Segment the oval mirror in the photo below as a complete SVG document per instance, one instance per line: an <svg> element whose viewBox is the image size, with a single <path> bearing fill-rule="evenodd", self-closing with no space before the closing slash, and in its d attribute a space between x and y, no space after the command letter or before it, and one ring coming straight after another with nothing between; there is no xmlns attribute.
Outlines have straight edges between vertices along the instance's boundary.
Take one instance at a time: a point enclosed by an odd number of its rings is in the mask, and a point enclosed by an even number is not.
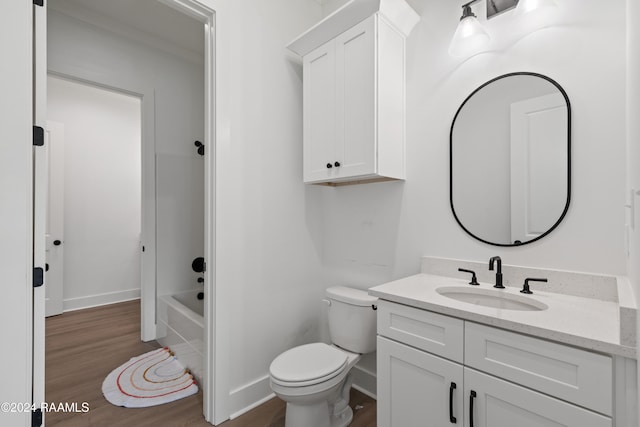
<svg viewBox="0 0 640 427"><path fill-rule="evenodd" d="M450 135L450 203L455 218L464 230L479 241L498 246L514 246L533 242L547 235L563 220L570 202L570 151L571 117L570 103L566 93L554 80L536 73L520 72L500 76L482 85L468 96L458 110L453 120Z"/></svg>

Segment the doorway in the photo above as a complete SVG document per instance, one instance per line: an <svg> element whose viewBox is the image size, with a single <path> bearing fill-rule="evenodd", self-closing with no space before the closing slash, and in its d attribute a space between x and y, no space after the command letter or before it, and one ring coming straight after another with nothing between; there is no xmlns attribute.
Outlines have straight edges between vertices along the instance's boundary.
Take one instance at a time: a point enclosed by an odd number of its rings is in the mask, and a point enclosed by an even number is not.
<svg viewBox="0 0 640 427"><path fill-rule="evenodd" d="M142 230L141 248L143 282L140 290L142 306L142 341L156 339L156 300L158 275L157 226L156 202L161 190L157 188L158 154L179 155L171 150L180 144L180 150L195 152L194 142L198 141L205 146L205 154L200 160L204 165L203 223L199 231L204 240L200 253L206 261L203 290L205 295L203 354L205 360L202 387L204 394L203 411L207 419L213 421L213 362L213 327L212 318L214 286L213 227L214 220L212 158L214 138L213 115L214 98L212 93L214 72L214 12L196 0L181 0L126 2L102 2L90 0L53 0L47 4L55 17L49 16L49 47L48 70L56 76L106 88L114 88L137 96L141 101L142 153ZM149 10L168 3L179 16L188 15L197 19L204 51L197 65L198 73L182 79L187 83L180 87L180 60L169 64L162 64L152 58L154 54L140 53L134 48L134 44L142 44L164 55L168 53L188 60L191 55L182 53L169 43L149 37L149 33L128 27L127 23L108 24L96 22L101 7L109 5L124 9L114 13L130 18L133 14L125 8L131 7L145 14L145 22L158 27L163 18L153 17ZM185 93L202 97L199 105L195 108L180 101ZM185 126L177 126L170 119L179 113L187 118ZM90 28L97 31L84 37L78 34ZM193 89L187 82L197 82L201 87ZM135 68L141 66L147 69L141 73ZM100 49L90 43L102 43ZM159 159L162 164L171 156ZM86 3L90 8L81 8Z"/></svg>
<svg viewBox="0 0 640 427"><path fill-rule="evenodd" d="M141 99L137 97L49 75L47 84L48 92L48 118L49 198L46 242L47 262L46 312L48 316L67 311L138 298L140 286L141 182Z"/></svg>

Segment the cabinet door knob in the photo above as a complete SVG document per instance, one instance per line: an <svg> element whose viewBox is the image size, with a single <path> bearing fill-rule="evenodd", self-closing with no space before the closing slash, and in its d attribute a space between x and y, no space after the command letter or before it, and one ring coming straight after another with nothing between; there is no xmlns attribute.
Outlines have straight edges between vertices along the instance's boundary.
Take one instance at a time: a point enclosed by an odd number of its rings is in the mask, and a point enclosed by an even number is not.
<svg viewBox="0 0 640 427"><path fill-rule="evenodd" d="M341 163L340 165L340 162L336 161L334 164L335 167L340 167Z"/></svg>
<svg viewBox="0 0 640 427"><path fill-rule="evenodd" d="M328 169L332 168L333 167L331 163L327 163L326 166Z"/></svg>
<svg viewBox="0 0 640 427"><path fill-rule="evenodd" d="M62 242L59 240L54 240L53 245L56 246L60 246Z"/></svg>

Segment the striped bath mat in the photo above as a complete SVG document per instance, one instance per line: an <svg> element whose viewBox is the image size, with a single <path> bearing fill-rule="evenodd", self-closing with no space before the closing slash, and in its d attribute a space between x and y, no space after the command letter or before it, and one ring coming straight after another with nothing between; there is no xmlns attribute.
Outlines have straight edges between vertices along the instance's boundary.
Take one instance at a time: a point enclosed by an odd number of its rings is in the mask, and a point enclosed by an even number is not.
<svg viewBox="0 0 640 427"><path fill-rule="evenodd" d="M110 373L105 379L102 385L102 391L107 401L117 406L132 408L138 408L158 405L180 399L198 393L198 387L195 380L188 370L184 368L169 349L164 347L133 358Z"/></svg>

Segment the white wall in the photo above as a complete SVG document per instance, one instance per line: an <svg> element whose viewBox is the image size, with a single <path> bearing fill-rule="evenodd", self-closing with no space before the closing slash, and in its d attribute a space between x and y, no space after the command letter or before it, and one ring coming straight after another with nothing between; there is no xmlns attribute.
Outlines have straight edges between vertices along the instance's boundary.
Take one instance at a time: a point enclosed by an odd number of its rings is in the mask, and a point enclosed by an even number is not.
<svg viewBox="0 0 640 427"><path fill-rule="evenodd" d="M302 67L300 61L285 50L286 44L321 19L320 6L313 1L277 0L266 2L255 0L235 0L228 3L220 24L227 43L222 49L229 55L219 57L221 71L230 83L223 90L229 94L229 140L219 140L217 164L217 238L216 293L228 301L226 313L217 313L229 319L229 369L219 375L227 375L231 388L230 408L232 413L271 393L268 383L268 367L277 355L293 346L318 340L322 333L321 327L323 290L326 286L320 258L323 246L321 189L302 184Z"/></svg>
<svg viewBox="0 0 640 427"><path fill-rule="evenodd" d="M338 9L348 2L348 0L324 0L321 2L322 6L322 11L323 17L325 17Z"/></svg>
<svg viewBox="0 0 640 427"><path fill-rule="evenodd" d="M638 118L640 114L640 29L633 19L640 11L640 0L627 0L627 52L628 56L627 71L627 192L640 190L640 122ZM640 195L629 196L629 198L635 197L635 227L629 230L629 252L627 258L627 273L635 292L636 306L640 308ZM640 343L640 317L638 317L638 338L636 342ZM627 216L627 225L631 222L631 216ZM640 371L639 378L640 383Z"/></svg>
<svg viewBox="0 0 640 427"><path fill-rule="evenodd" d="M159 295L197 287L196 275L191 269L191 261L197 256L202 256L204 251L203 225L204 197L203 159L196 152L194 141L203 139L204 78L203 63L185 59L190 55L178 56L112 32L49 8L48 49L50 71L125 90L140 95L143 99L143 124L152 121L153 127L144 129L145 135L151 135L150 143L155 146L157 168L155 177L160 185L155 189L161 211L157 217L157 286Z"/></svg>
<svg viewBox="0 0 640 427"><path fill-rule="evenodd" d="M107 293L118 293L121 298L139 297L140 285L141 170L141 103L140 98L49 76L47 88L48 119L65 124L64 200L59 201L64 212L64 236L54 236L64 241L64 279L63 294L65 310L100 303L94 296Z"/></svg>
<svg viewBox="0 0 640 427"><path fill-rule="evenodd" d="M426 255L483 261L494 255L501 255L504 263L622 275L625 271L624 252L625 109L625 5L622 1L611 2L605 9L600 2L571 0L558 2L559 24L514 40L508 12L490 21L487 25L495 40L502 40L500 50L478 55L467 60L455 60L447 54L448 44L459 20L461 3L433 0L410 1L422 18L407 41L407 181L323 189L325 243L323 261L333 276L332 283L350 282L366 287L418 272L420 256ZM566 90L572 104L572 202L566 217L556 230L539 242L516 248L497 248L475 241L456 224L449 206L448 165L450 124L459 105L476 87L495 76L521 70L541 73L553 78Z"/></svg>

